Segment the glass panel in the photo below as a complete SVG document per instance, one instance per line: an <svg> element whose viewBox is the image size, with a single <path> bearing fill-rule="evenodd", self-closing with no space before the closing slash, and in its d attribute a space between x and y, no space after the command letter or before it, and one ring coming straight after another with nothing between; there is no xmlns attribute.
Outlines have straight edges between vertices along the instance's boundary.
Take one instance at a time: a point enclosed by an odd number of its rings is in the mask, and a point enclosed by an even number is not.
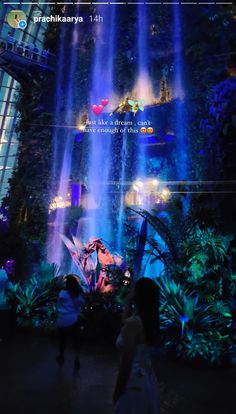
<svg viewBox="0 0 236 414"><path fill-rule="evenodd" d="M8 180L11 176L13 167L14 167L18 144L17 137L13 130L14 120L18 115L15 108L15 104L17 97L19 86L19 84L15 81L6 73L0 69L0 200L6 194L8 186ZM23 9L28 17L27 21L28 25L25 31L21 30L16 30L9 28L7 21L7 16L10 10L15 9L16 5L1 5L0 35L1 38L6 38L10 30L16 40L36 44L41 51L43 47L43 38L46 27L45 24L33 24L33 10L35 9L35 5L21 5L21 9ZM36 9L41 10L44 15L48 15L49 6L45 5L41 5Z"/></svg>

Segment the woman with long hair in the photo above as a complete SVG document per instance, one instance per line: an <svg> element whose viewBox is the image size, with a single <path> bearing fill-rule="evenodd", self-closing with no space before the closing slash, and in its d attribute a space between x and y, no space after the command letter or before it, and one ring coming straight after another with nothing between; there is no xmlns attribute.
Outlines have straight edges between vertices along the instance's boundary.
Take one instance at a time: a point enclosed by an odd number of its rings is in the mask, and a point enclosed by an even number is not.
<svg viewBox="0 0 236 414"><path fill-rule="evenodd" d="M74 369L80 369L79 350L79 318L81 313L81 309L84 303L83 291L75 275L68 275L64 278L65 280L65 288L60 291L58 299L57 310L57 316L56 325L58 329L59 339L59 353L56 359L59 365L63 365L64 361L64 354L67 343L70 340L72 340L74 347L75 352Z"/></svg>
<svg viewBox="0 0 236 414"><path fill-rule="evenodd" d="M136 283L133 297L135 309L135 314L126 320L117 341L117 345L121 350L121 360L115 389L113 397L115 408L115 414L159 414L159 389L156 376L154 369L154 361L156 352L160 343L159 304L159 289L156 283L152 280L148 278L141 278Z"/></svg>

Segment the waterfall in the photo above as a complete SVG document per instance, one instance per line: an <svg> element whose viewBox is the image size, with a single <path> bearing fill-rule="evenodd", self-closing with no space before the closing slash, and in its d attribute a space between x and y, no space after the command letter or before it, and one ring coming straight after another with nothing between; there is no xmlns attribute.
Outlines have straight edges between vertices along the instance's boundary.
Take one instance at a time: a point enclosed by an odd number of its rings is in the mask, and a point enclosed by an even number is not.
<svg viewBox="0 0 236 414"><path fill-rule="evenodd" d="M110 168L112 160L111 146L112 134L95 133L89 134L90 150L88 165L88 172L87 185L91 201L91 207L86 213L89 218L87 233L86 237L93 236L101 237L107 240L111 238L111 230L109 220L111 205L111 200L109 184L110 178ZM114 52L115 38L115 25L116 9L115 5L109 7L100 5L97 9L97 13L104 16L104 23L96 23L96 39L93 63L92 68L92 82L90 100L90 108L94 105L101 105L102 99L111 99L113 90ZM97 116L91 112L91 120L98 122L104 118L104 114Z"/></svg>
<svg viewBox="0 0 236 414"><path fill-rule="evenodd" d="M128 134L126 130L122 137L121 158L121 167L120 180L119 184L120 192L119 197L120 197L119 201L118 222L118 228L116 245L118 252L121 252L122 250L123 230L124 232L123 223L124 218L123 216L125 205L125 201L124 186L126 179L126 164L127 148L127 144ZM124 118L125 122L128 118L128 115L126 114Z"/></svg>
<svg viewBox="0 0 236 414"><path fill-rule="evenodd" d="M187 179L187 155L186 132L186 121L184 112L185 110L184 98L183 75L183 66L182 45L181 22L181 5L175 4L177 5L173 5L173 35L174 57L174 97L177 98L175 102L176 130L176 172L178 180L183 180Z"/></svg>
<svg viewBox="0 0 236 414"><path fill-rule="evenodd" d="M150 70L148 62L149 58L148 47L148 22L147 5L140 3L138 6L138 37L137 41L138 61L138 74L135 93L138 100L143 99L145 100L144 105L147 104L148 95L150 91L149 88L149 82ZM139 143L138 148L138 154L137 175L141 178L146 176L146 160L145 147ZM145 112L137 113L138 117L142 122L146 117Z"/></svg>
<svg viewBox="0 0 236 414"><path fill-rule="evenodd" d="M77 56L76 49L74 46L74 41L77 37L77 26L75 25L72 33L70 54L69 56L68 71L61 71L65 66L65 61L67 57L66 52L68 48L64 38L65 34L62 30L62 41L60 46L59 61L59 66L56 93L55 124L59 121L61 102L63 97L65 97L65 117L64 121L65 127L73 124L74 93L75 87L74 75L78 61ZM58 159L60 157L58 151L62 151L62 156L59 183L57 191L57 196L61 198L64 202L67 199L68 185L71 172L71 162L74 140L70 128L65 128L64 131L65 131L62 138L56 129L55 130L53 135L54 145L53 166L52 171L54 178L57 171ZM64 232L66 211L65 208L57 208L55 212L55 218L53 224L53 228L52 232L49 236L48 245L48 261L59 264L59 266L62 262L62 242L59 234ZM63 139L62 143L59 146L58 139ZM64 73L64 78L62 83L62 77Z"/></svg>

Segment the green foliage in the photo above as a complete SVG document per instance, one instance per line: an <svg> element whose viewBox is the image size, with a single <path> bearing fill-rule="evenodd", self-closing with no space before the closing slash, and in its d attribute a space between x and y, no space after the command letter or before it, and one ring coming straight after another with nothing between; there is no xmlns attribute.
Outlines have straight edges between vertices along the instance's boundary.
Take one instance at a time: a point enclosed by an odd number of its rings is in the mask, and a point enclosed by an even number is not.
<svg viewBox="0 0 236 414"><path fill-rule="evenodd" d="M209 305L202 302L190 292L188 288L183 288L180 283L176 283L169 277L164 276L156 280L160 288L161 298L160 320L167 348L175 349L177 356L187 360L197 360L202 359L215 364L221 363L223 358L230 352L232 341L230 337L230 329L232 322L232 317L230 307L226 305L222 300Z"/></svg>
<svg viewBox="0 0 236 414"><path fill-rule="evenodd" d="M196 254L201 253L207 255L209 255L212 260L218 261L222 262L225 258L231 241L233 237L229 235L224 237L222 234L217 233L215 229L210 228L202 229L197 225L189 231L187 235L187 239L184 245L184 249L186 250L186 254L193 257Z"/></svg>
<svg viewBox="0 0 236 414"><path fill-rule="evenodd" d="M211 307L211 312L217 316L218 317L223 318L231 318L231 312L230 307L224 302L219 300L215 302L214 302Z"/></svg>
<svg viewBox="0 0 236 414"><path fill-rule="evenodd" d="M145 210L140 209L136 210L129 208L129 210L133 211L138 215L146 220L147 222L153 229L162 239L168 248L163 251L155 239L151 237L146 237L146 242L150 249L149 251L155 260L161 260L168 270L173 270L180 261L180 251L179 247L181 242L174 236L177 234L172 232L170 223L164 220L159 218L157 214L152 214ZM129 229L136 235L136 239L139 234L135 229L128 225Z"/></svg>
<svg viewBox="0 0 236 414"><path fill-rule="evenodd" d="M60 268L56 263L50 263L42 261L39 266L38 272L33 276L37 277L39 285L42 286L43 286L47 283L52 281L54 278L59 276Z"/></svg>
<svg viewBox="0 0 236 414"><path fill-rule="evenodd" d="M63 282L61 278L55 277L58 272L58 268L55 264L41 263L39 273L34 275L26 281L17 283L10 286L7 293L7 302L16 313L17 319L17 324L22 327L43 328L51 328L53 327L56 315L56 305L58 293L63 286Z"/></svg>
<svg viewBox="0 0 236 414"><path fill-rule="evenodd" d="M223 335L218 331L211 330L206 333L192 333L194 332L187 333L186 337L177 345L177 355L182 358L188 360L192 361L197 360L204 360L209 363L214 364L219 364L223 357L227 356L229 350L230 344L228 335Z"/></svg>
<svg viewBox="0 0 236 414"><path fill-rule="evenodd" d="M51 170L53 150L53 131L51 127L53 116L52 112L54 105L54 94L56 78L55 74L51 72L43 72L37 80L29 76L24 86L20 86L17 92L18 100L16 104L16 109L19 115L15 129L18 134L19 147L17 155L17 164L9 181L10 189L6 201L9 208L9 232L6 238L6 245L7 255L15 258L17 267L17 274L19 278L30 274L33 262L39 263L45 256L45 244L47 235L48 209L52 190L55 186L51 179ZM53 24L48 26L45 35L44 47L54 53L56 46L56 32L59 27Z"/></svg>
<svg viewBox="0 0 236 414"><path fill-rule="evenodd" d="M184 289L179 283L175 283L170 277L162 277L158 279L158 284L160 288L161 296L161 320L164 327L170 327L174 326L178 328L179 334L183 336L185 332L194 331L192 330L203 331L216 322L213 315L209 311L209 306L200 304L198 298L193 296L193 294L186 288Z"/></svg>
<svg viewBox="0 0 236 414"><path fill-rule="evenodd" d="M166 266L165 273L155 280L160 288L161 299L160 316L161 325L166 346L175 350L177 356L190 360L202 359L211 363L221 363L227 354L229 355L234 334L232 327L234 315L233 307L230 301L235 287L234 274L229 270L233 252L231 248L232 235L224 235L214 228L201 226L196 222L190 226L186 217L181 236L180 228L172 232L173 223L162 222L161 218L144 211L138 211L137 213L148 220L149 225L162 237L169 249L172 260L164 261ZM156 261L155 254L160 249L154 239L146 241L155 249L150 251ZM159 260L163 257L164 252L160 251Z"/></svg>
<svg viewBox="0 0 236 414"><path fill-rule="evenodd" d="M124 258L127 265L127 267L134 268L134 263L136 248L136 236L134 235L130 235L130 230L129 233L127 232L126 237L126 245L125 256ZM127 231L127 229L125 230Z"/></svg>

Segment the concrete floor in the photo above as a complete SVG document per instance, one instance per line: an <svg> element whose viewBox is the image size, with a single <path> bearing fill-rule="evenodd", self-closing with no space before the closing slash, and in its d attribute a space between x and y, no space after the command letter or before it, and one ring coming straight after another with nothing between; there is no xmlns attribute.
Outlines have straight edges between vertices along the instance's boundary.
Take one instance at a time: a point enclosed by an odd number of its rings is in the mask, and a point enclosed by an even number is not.
<svg viewBox="0 0 236 414"><path fill-rule="evenodd" d="M68 350L67 358L63 368L58 367L55 361L57 349L55 340L19 334L4 339L0 343L0 410L1 414L112 414L112 396L118 365L118 356L113 346L104 346L96 344L83 345L81 352L81 370L76 376L73 372L73 350ZM160 378L162 393L162 414L232 414L236 412L235 395L236 388L235 375L235 370L193 368L182 364L165 361L160 364Z"/></svg>

